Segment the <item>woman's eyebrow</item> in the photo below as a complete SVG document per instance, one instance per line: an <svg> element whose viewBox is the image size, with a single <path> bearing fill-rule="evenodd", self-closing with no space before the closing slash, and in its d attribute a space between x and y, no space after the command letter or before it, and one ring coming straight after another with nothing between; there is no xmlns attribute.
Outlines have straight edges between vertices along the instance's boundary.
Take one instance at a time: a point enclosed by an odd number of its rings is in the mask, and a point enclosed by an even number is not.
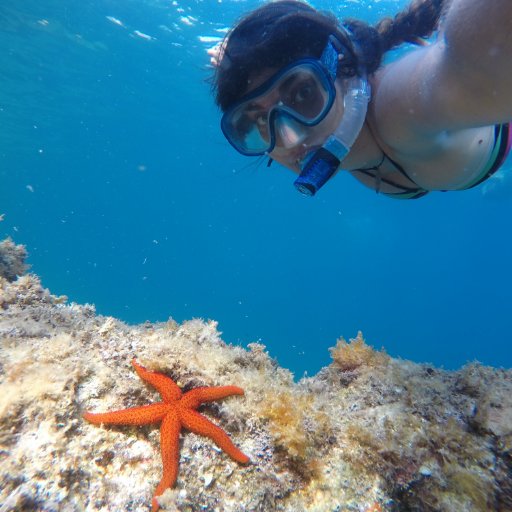
<svg viewBox="0 0 512 512"><path fill-rule="evenodd" d="M289 76L284 82L279 85L279 89L281 92L281 90L289 88L296 80L298 78L295 76Z"/></svg>
<svg viewBox="0 0 512 512"><path fill-rule="evenodd" d="M256 100L252 100L247 106L244 110L246 114L247 113L262 112L267 111L275 105L274 101L271 102L261 103Z"/></svg>
<svg viewBox="0 0 512 512"><path fill-rule="evenodd" d="M255 102L251 102L244 110L247 112L252 112L260 110L263 110L263 106Z"/></svg>
<svg viewBox="0 0 512 512"><path fill-rule="evenodd" d="M287 78L283 83L279 85L279 91L288 89L296 83L305 80L306 76L309 80L309 76L305 73L297 73Z"/></svg>

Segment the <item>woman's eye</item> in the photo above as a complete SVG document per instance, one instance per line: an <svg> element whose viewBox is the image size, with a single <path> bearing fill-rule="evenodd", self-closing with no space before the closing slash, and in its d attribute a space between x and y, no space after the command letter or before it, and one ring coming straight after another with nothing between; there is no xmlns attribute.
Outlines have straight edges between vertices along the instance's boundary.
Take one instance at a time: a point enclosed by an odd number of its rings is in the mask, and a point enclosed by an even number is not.
<svg viewBox="0 0 512 512"><path fill-rule="evenodd" d="M300 88L297 91L294 97L294 101L297 103L301 103L308 100L311 97L312 93L312 87L309 85L305 85Z"/></svg>
<svg viewBox="0 0 512 512"><path fill-rule="evenodd" d="M256 123L258 127L262 127L266 126L267 122L267 116L263 114L259 114L261 115L257 115L255 119L255 123Z"/></svg>

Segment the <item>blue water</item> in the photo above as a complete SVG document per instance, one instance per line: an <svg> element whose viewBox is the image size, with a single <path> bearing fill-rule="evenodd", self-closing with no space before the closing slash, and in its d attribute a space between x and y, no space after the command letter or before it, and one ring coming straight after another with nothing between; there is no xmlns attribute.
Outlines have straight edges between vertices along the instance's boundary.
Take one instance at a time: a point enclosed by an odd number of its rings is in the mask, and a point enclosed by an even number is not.
<svg viewBox="0 0 512 512"><path fill-rule="evenodd" d="M67 294L71 301L94 303L99 313L116 316L131 323L200 317L218 320L225 341L243 345L260 340L273 356L297 375L311 374L330 361L328 350L340 336L353 337L361 330L369 343L399 357L454 368L474 359L493 365L511 367L512 313L512 248L510 224L512 217L512 163L507 163L502 177L471 191L431 195L417 201L396 201L371 193L347 175L340 175L313 199L300 196L292 187L293 175L276 164L267 170L263 162L238 156L221 136L218 114L210 93L207 47L198 36L214 36L258 2L112 0L3 0L0 9L0 187L0 233L28 246L32 268L54 294ZM372 21L396 12L406 1L322 2L314 5Z"/></svg>

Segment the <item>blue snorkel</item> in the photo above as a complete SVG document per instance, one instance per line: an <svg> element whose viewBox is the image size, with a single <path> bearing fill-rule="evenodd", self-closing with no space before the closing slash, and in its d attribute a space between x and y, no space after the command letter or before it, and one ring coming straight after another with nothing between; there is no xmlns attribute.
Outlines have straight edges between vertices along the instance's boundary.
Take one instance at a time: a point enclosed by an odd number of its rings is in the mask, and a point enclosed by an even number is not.
<svg viewBox="0 0 512 512"><path fill-rule="evenodd" d="M342 119L337 129L327 139L321 147L308 153L300 163L301 173L294 183L297 190L306 195L312 196L333 176L348 153L358 136L364 123L371 94L371 89L365 76L354 75L347 80L347 89L344 95L344 111ZM332 58L338 59L338 52L329 44L324 52L332 47Z"/></svg>

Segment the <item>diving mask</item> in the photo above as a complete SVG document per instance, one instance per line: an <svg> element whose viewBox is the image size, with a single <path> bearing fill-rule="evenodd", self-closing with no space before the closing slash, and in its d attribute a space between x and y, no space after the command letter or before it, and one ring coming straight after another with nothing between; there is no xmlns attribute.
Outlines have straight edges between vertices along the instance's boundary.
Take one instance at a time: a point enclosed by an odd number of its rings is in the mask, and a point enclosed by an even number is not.
<svg viewBox="0 0 512 512"><path fill-rule="evenodd" d="M238 152L248 156L264 155L272 152L278 139L280 145L287 147L300 144L305 137L308 127L317 125L325 118L332 106L336 96L335 81L337 70L339 53L330 40L319 60L308 58L296 61L287 66L249 94L245 96L225 112L221 121L221 128L226 138Z"/></svg>

